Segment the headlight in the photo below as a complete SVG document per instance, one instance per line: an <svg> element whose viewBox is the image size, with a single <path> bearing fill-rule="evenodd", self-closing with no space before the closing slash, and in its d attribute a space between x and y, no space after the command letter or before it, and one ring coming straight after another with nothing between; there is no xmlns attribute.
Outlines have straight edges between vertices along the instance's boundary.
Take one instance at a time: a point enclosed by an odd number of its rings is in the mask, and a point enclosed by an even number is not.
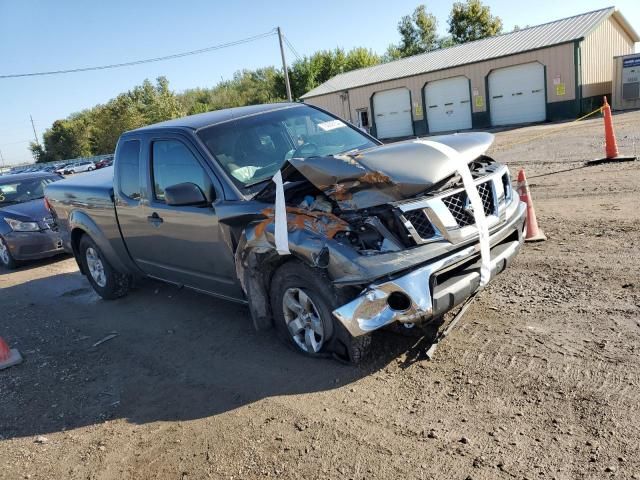
<svg viewBox="0 0 640 480"><path fill-rule="evenodd" d="M22 222L18 220L8 218L4 218L5 222L11 227L13 231L20 232L29 232L40 231L41 229L37 222Z"/></svg>

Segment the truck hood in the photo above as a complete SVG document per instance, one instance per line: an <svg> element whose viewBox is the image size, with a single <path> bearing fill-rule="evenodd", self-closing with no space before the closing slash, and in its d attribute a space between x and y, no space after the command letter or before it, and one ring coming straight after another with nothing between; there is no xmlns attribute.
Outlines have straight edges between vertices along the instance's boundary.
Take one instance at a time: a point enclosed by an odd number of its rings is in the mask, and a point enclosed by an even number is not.
<svg viewBox="0 0 640 480"><path fill-rule="evenodd" d="M469 163L484 153L493 142L494 136L488 133L478 132L428 137L427 139L417 139L375 147L352 154L343 154L323 157L293 158L288 161L290 165L327 196L337 202L341 209L350 210L367 208L414 197L456 173L457 159ZM286 165L282 173L285 181L292 176ZM446 145L442 150L433 145L433 142ZM456 150L458 159L452 158L451 149Z"/></svg>

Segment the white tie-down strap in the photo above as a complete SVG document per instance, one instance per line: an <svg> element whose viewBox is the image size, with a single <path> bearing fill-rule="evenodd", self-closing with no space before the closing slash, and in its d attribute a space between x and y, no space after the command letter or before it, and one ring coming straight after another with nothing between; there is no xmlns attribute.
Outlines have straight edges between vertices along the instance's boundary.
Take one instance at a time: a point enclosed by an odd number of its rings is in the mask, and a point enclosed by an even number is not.
<svg viewBox="0 0 640 480"><path fill-rule="evenodd" d="M287 216L282 175L280 169L273 177L272 179L276 186L275 203L275 243L277 252L281 255L286 255L290 254L288 243L288 239Z"/></svg>
<svg viewBox="0 0 640 480"><path fill-rule="evenodd" d="M476 158L486 150L486 147L481 147L482 151L478 150L472 149L462 154L450 146L437 142L426 140L415 140L418 142L429 146L439 151L455 162L456 168L463 181L464 187L471 203L473 216L478 230L480 245L481 260L480 275L480 289L487 285L490 279L491 272L490 261L490 248L488 227L488 223L484 212L484 208L468 166L468 162Z"/></svg>

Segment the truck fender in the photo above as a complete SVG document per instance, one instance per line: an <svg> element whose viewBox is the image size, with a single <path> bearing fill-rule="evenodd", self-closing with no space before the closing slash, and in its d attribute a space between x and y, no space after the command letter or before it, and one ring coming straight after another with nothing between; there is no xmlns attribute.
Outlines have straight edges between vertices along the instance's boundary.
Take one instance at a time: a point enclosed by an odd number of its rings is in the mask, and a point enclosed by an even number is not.
<svg viewBox="0 0 640 480"><path fill-rule="evenodd" d="M99 248L106 259L117 271L124 273L130 273L128 268L122 262L112 246L107 239L107 237L100 227L96 224L94 220L81 210L73 210L69 215L68 220L69 230L71 233L71 244L74 256L82 273L85 274L83 270L82 264L79 260L78 243L76 233L79 230L90 236Z"/></svg>

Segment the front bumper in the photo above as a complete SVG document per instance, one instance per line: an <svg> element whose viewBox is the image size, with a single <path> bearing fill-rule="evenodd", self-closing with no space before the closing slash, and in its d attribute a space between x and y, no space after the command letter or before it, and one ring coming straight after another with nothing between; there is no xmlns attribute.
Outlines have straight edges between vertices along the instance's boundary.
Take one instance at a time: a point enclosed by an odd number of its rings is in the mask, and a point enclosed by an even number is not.
<svg viewBox="0 0 640 480"><path fill-rule="evenodd" d="M3 236L12 256L17 260L32 260L50 257L64 252L63 246L60 233L49 229L37 232L10 232Z"/></svg>
<svg viewBox="0 0 640 480"><path fill-rule="evenodd" d="M428 320L440 316L463 302L478 288L480 279L479 268L479 244L475 243L387 281L373 283L352 301L334 310L333 314L342 323L352 336L360 336L394 322L409 323ZM524 233L526 210L525 204L519 203L515 212L507 222L490 236L491 256L491 279L504 270L517 254L524 240ZM400 308L392 308L389 303L392 294L406 300L406 307Z"/></svg>

